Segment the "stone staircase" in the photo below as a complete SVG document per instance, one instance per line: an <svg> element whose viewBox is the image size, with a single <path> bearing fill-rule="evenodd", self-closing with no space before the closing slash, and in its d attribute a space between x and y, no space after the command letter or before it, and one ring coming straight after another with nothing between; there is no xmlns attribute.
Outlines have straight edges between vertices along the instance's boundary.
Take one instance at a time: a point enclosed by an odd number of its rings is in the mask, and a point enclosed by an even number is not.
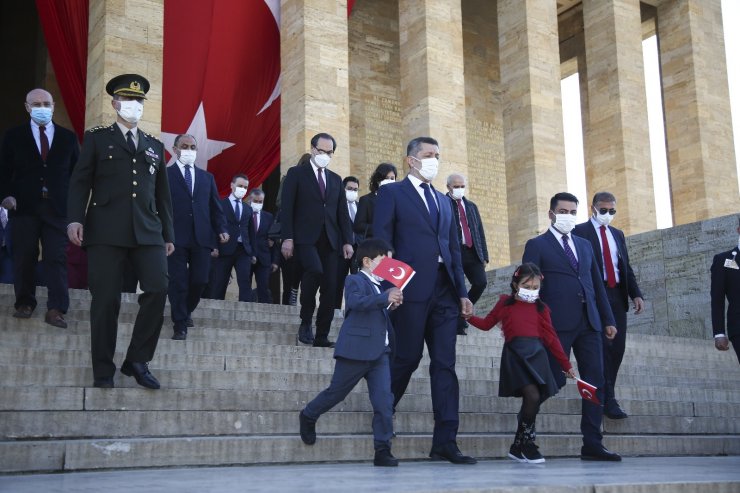
<svg viewBox="0 0 740 493"><path fill-rule="evenodd" d="M172 330L167 318L151 369L163 386L158 392L137 387L133 379L116 373L114 390L93 389L89 355L88 291L73 291L66 331L43 324L45 291L40 289L39 306L31 320L12 319L13 286L0 286L0 473L140 468L150 467L365 461L372 457L371 409L363 383L318 423L319 439L314 447L305 446L298 436L298 411L329 383L333 367L332 350L297 345L298 310L294 307L205 300L194 314L195 325L185 342L169 340ZM740 368L733 352L718 353L709 340L631 334L618 386L618 396L630 419L604 422L606 446L627 456L740 455ZM460 448L479 458L504 458L512 439L520 400L497 398L498 368L503 339L498 332L484 333L471 328L468 336L458 338L458 371L461 393ZM430 449L432 417L426 356L398 409L395 424L398 435L393 444L394 454L401 459L425 459ZM572 382L556 397L545 403L538 419L539 447L547 458L577 456L580 450L580 398ZM117 364L122 362L137 308L135 295L124 295L120 318ZM334 339L342 320L336 320L331 334Z"/></svg>

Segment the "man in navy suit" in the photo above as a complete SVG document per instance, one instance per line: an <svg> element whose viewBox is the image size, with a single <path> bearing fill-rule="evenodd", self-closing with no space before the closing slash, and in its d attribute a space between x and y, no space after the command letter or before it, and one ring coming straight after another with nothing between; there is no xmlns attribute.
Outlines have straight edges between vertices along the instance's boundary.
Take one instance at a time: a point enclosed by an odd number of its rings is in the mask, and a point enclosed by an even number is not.
<svg viewBox="0 0 740 493"><path fill-rule="evenodd" d="M42 89L33 89L26 97L25 107L30 116L29 123L7 130L0 149L0 195L2 206L10 212L13 242L14 283L16 297L14 318L30 318L37 304L35 293L37 282L36 270L39 253L39 240L43 251L43 275L48 291L47 311L44 319L48 324L62 328L68 327L64 317L69 305L66 250L67 241L67 200L71 173L79 157L79 145L76 134L52 122L54 102L50 93Z"/></svg>
<svg viewBox="0 0 740 493"><path fill-rule="evenodd" d="M250 240L249 226L251 221L250 209L243 200L247 193L249 182L247 177L241 173L232 177L231 186L232 193L220 201L226 220L226 226L229 240L213 252L214 260L211 273L211 287L209 296L214 299L224 299L231 275L232 268L235 272L239 290L238 300L242 302L252 301L250 273L253 265L257 261Z"/></svg>
<svg viewBox="0 0 740 493"><path fill-rule="evenodd" d="M13 275L12 271L13 267L10 229L10 225L8 213L4 207L0 206L0 283L9 284L13 284Z"/></svg>
<svg viewBox="0 0 740 493"><path fill-rule="evenodd" d="M645 304L630 263L624 233L620 230L609 225L616 213L616 198L610 192L599 192L594 195L591 206L593 214L589 221L576 226L572 233L590 241L606 290L607 297L616 323L617 333L613 340L604 340L604 373L605 377L604 398L604 415L611 419L624 419L628 417L615 398L615 382L625 351L627 324L626 314L629 309L629 297L633 300L636 314L642 313Z"/></svg>
<svg viewBox="0 0 740 493"><path fill-rule="evenodd" d="M342 185L344 189L344 198L343 200L346 204L352 227L352 247L356 250L358 244L356 235L354 231L354 223L358 209L358 205L359 179L353 176L347 176L342 181ZM358 269L356 258L354 255L350 259L346 259L340 256L338 260L337 283L337 293L335 299L335 309L341 309L342 305L344 285L347 275L356 273Z"/></svg>
<svg viewBox="0 0 740 493"><path fill-rule="evenodd" d="M406 179L380 187L377 197L373 222L373 236L387 241L395 250L395 257L413 267L417 274L404 293L404 303L393 315L394 327L398 328L395 357L391 367L392 387L395 408L404 394L410 379L421 361L425 341L430 355L430 371L432 399L435 421L432 447L430 457L460 464L475 464L477 459L461 454L456 442L459 420L459 387L455 369L457 326L461 311L463 315L472 314L472 304L468 298L464 281L457 227L447 197L430 186L438 171L439 147L437 141L429 137L418 137L409 142L405 161L410 168Z"/></svg>
<svg viewBox="0 0 740 493"><path fill-rule="evenodd" d="M273 241L267 236L274 222L273 214L263 210L265 195L261 189L253 189L249 196L249 203L251 210L251 214L249 226L249 233L250 243L253 249L253 256L256 260L251 269L250 282L252 277L256 278L257 294L257 303L272 303L272 297L269 287L269 280L270 274L277 271L279 260L279 252Z"/></svg>
<svg viewBox="0 0 740 493"><path fill-rule="evenodd" d="M374 238L365 241L358 248L358 258L362 264L362 270L346 278L345 318L336 345L334 355L336 362L330 386L305 406L299 415L300 432L302 440L308 445L313 445L316 440L315 424L320 416L342 401L361 379L366 379L368 390L374 413L372 422L375 454L374 465L395 467L399 463L390 452L393 429L393 396L391 392L389 361L393 343L393 328L388 313L389 308L394 309L403 302L403 294L396 286L382 292L379 281L372 273L386 255L391 255L390 246L383 240Z"/></svg>
<svg viewBox="0 0 740 493"><path fill-rule="evenodd" d="M597 387L597 395L600 402L604 402L604 381L602 329L608 339L613 339L616 333L615 323L592 248L587 240L571 234L576 222L578 199L570 193L562 192L551 197L549 215L551 227L541 235L527 241L521 263L532 262L539 267L544 277L539 296L550 307L553 324L565 353L570 355L571 348L575 354L580 375L584 380ZM601 425L604 407L583 399L581 429L583 435L582 460L619 461L621 457L605 448L602 443ZM565 385L565 377L556 361L551 357L551 366L556 379L561 387Z"/></svg>
<svg viewBox="0 0 740 493"><path fill-rule="evenodd" d="M174 326L173 340L186 340L188 326L192 326L191 315L198 305L209 279L211 256L211 252L217 247L213 237L218 236L221 243L228 241L229 236L213 175L195 166L197 151L197 143L192 135L183 134L176 136L172 150L177 159L168 169L169 186L172 200L175 250L168 258L169 285L168 292L171 308L171 316Z"/></svg>
<svg viewBox="0 0 740 493"><path fill-rule="evenodd" d="M740 363L740 270L738 257L740 252L740 238L736 247L728 251L716 255L711 266L711 304L712 322L715 346L719 351L725 351L729 349L729 342L731 342ZM725 320L725 298L728 303ZM740 223L736 231L740 235Z"/></svg>
<svg viewBox="0 0 740 493"><path fill-rule="evenodd" d="M286 259L296 256L303 272L300 299L301 303L298 341L318 347L333 347L334 343L328 340L328 336L334 313L339 252L348 260L353 254L351 225L340 176L327 169L336 148L336 142L330 134L320 133L311 138L311 153L303 155L298 164L288 170L282 186L281 207L281 233L282 239L281 252ZM314 340L311 325L316 304L315 298L320 287L321 293L316 318L316 336Z"/></svg>

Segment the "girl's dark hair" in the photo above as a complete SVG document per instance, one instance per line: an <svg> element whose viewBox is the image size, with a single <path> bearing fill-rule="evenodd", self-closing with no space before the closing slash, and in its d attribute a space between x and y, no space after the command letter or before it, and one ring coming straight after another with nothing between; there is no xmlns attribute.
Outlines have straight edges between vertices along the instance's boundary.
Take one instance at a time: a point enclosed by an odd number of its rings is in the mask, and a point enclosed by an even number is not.
<svg viewBox="0 0 740 493"><path fill-rule="evenodd" d="M382 163L377 166L370 179L369 188L370 192L375 192L378 190L380 182L385 179L389 172L393 172L396 177L398 176L398 172L396 166L391 163Z"/></svg>
<svg viewBox="0 0 740 493"><path fill-rule="evenodd" d="M515 297L516 293L516 285L523 281L525 281L530 278L537 277L541 279L545 279L537 265L533 263L527 262L518 267L513 274L510 285L511 289L511 296L505 301L505 305L513 305L516 301ZM539 297L535 302L538 312L544 312L546 305Z"/></svg>

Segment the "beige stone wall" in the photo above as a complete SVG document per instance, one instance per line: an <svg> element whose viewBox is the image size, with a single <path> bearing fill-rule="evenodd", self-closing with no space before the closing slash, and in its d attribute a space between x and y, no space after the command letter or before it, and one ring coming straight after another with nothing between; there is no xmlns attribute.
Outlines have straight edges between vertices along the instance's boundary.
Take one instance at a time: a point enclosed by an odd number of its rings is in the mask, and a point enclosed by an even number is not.
<svg viewBox="0 0 740 493"><path fill-rule="evenodd" d="M160 134L161 126L163 56L163 36L164 0L90 0L89 9L89 25L87 83L86 127L109 124L115 120L115 113L110 103L111 97L105 92L105 85L114 76L126 73L137 73L147 78L151 85L145 105L143 117L139 125L144 130L155 135Z"/></svg>
<svg viewBox="0 0 740 493"><path fill-rule="evenodd" d="M371 174L380 162L392 162L399 170L399 176L404 176L403 159L405 152L405 137L402 125L402 115L400 99L400 76L398 14L398 0L363 0L356 3L349 21L349 86L350 108L350 173L360 179L360 195L367 193Z"/></svg>
<svg viewBox="0 0 740 493"><path fill-rule="evenodd" d="M464 1L462 5L465 81L466 129L467 138L468 174L467 196L478 205L486 234L490 262L488 267L499 267L510 263L508 212L501 91L498 57L498 33L495 1L488 0Z"/></svg>

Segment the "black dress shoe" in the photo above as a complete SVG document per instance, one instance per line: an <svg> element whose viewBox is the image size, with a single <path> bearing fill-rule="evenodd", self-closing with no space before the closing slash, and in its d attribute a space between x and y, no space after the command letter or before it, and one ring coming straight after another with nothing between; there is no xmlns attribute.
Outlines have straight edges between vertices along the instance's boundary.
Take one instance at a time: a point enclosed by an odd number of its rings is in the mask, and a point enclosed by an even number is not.
<svg viewBox="0 0 740 493"><path fill-rule="evenodd" d="M625 419L630 416L619 406L618 401L612 400L605 405L604 410L604 415L610 419L615 420Z"/></svg>
<svg viewBox="0 0 740 493"><path fill-rule="evenodd" d="M149 370L147 363L133 362L126 360L123 363L120 369L121 373L127 376L133 376L139 385L151 389L159 389L160 385L156 378L152 374Z"/></svg>
<svg viewBox="0 0 740 493"><path fill-rule="evenodd" d="M335 347L335 343L331 341L328 340L328 338L321 338L319 339L315 339L313 343L313 347L318 347L331 348Z"/></svg>
<svg viewBox="0 0 740 493"><path fill-rule="evenodd" d="M460 451L455 441L453 441L446 444L438 446L433 446L429 455L429 457L435 460L446 460L454 464L476 464L477 460L472 457L463 455Z"/></svg>
<svg viewBox="0 0 740 493"><path fill-rule="evenodd" d="M21 305L16 308L16 310L13 315L14 318L18 318L25 319L30 318L33 312L33 307L26 305Z"/></svg>
<svg viewBox="0 0 740 493"><path fill-rule="evenodd" d="M382 449L376 451L374 456L374 460L373 462L375 466L384 467L397 467L399 463L398 459L395 458L388 449Z"/></svg>
<svg viewBox="0 0 740 493"><path fill-rule="evenodd" d="M619 454L610 451L602 446L598 448L589 447L583 446L581 449L581 454L580 459L586 461L606 461L617 462L623 460Z"/></svg>
<svg viewBox="0 0 740 493"><path fill-rule="evenodd" d="M316 421L309 418L301 411L299 414L300 431L300 435L303 442L308 445L313 445L316 441L316 436L315 425Z"/></svg>
<svg viewBox="0 0 740 493"><path fill-rule="evenodd" d="M187 339L187 335L186 332L180 331L175 331L171 339L174 340L185 340Z"/></svg>
<svg viewBox="0 0 740 493"><path fill-rule="evenodd" d="M114 382L113 377L99 377L101 378L96 378L95 377L93 386L97 388L114 388Z"/></svg>
<svg viewBox="0 0 740 493"><path fill-rule="evenodd" d="M311 323L301 323L299 328L298 339L301 343L306 344L314 344L314 338L311 327Z"/></svg>
<svg viewBox="0 0 740 493"><path fill-rule="evenodd" d="M186 327L190 328L194 327L194 323L191 317L189 315L186 321Z"/></svg>

